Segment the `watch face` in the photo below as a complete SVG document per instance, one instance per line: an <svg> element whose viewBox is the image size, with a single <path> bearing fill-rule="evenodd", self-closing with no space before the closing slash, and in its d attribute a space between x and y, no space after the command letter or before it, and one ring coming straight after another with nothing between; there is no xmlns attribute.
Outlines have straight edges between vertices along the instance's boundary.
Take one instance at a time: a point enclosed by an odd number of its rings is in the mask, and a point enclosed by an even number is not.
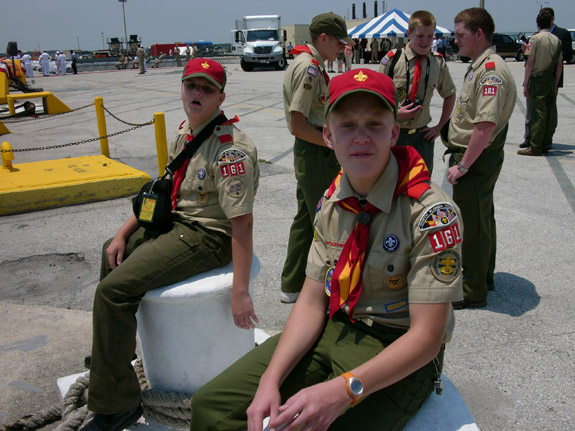
<svg viewBox="0 0 575 431"><path fill-rule="evenodd" d="M358 379L357 378L353 378L351 379L350 380L350 388L353 393L357 396L360 396L363 392L363 386L362 382Z"/></svg>

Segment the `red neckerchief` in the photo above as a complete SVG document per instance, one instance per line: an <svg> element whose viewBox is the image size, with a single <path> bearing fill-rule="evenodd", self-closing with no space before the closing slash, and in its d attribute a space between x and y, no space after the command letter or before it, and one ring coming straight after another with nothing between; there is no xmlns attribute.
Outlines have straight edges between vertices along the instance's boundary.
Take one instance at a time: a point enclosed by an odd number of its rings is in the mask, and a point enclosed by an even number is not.
<svg viewBox="0 0 575 431"><path fill-rule="evenodd" d="M422 61L422 57L418 55L417 54L414 72L413 84L409 97L410 100L415 101L417 97L417 93L421 77Z"/></svg>
<svg viewBox="0 0 575 431"><path fill-rule="evenodd" d="M325 80L326 84L329 84L330 80L329 76L325 70L326 69L324 69L320 67L320 63L314 58L310 48L306 45L298 45L294 47L293 47L289 54L296 56L302 53L307 53L312 56L312 63L318 66L318 67L322 73Z"/></svg>
<svg viewBox="0 0 575 431"><path fill-rule="evenodd" d="M352 196L336 202L338 206L345 210L358 214L354 229L345 243L334 270L331 283L330 308L329 318L347 302L349 302L349 318L353 322L353 312L362 290L362 274L365 261L365 256L369 235L369 225L371 220L380 210L369 202L362 209L356 197ZM394 198L403 193L417 200L430 186L425 182L430 180L429 171L420 155L413 147L406 146L404 147L392 147L391 151L397 160L399 168L398 180L394 194ZM341 170L328 189L327 198L332 196L340 182L343 170Z"/></svg>

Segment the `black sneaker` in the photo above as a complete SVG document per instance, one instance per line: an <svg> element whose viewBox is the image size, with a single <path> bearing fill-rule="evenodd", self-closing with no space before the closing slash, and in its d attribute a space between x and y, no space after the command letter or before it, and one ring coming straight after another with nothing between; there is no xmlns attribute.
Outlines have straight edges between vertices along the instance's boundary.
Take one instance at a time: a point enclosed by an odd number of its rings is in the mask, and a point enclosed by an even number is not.
<svg viewBox="0 0 575 431"><path fill-rule="evenodd" d="M467 299L462 299L464 300L452 302L452 306L454 310L468 309L469 307L470 309L477 308L482 308L486 307L487 303L486 301L471 301Z"/></svg>
<svg viewBox="0 0 575 431"><path fill-rule="evenodd" d="M530 143L528 142L524 142L520 144L519 147L520 148L526 148L530 147Z"/></svg>
<svg viewBox="0 0 575 431"><path fill-rule="evenodd" d="M110 415L97 413L86 425L78 431L121 431L135 423L143 415L143 410L141 406L139 406L135 409L127 412Z"/></svg>

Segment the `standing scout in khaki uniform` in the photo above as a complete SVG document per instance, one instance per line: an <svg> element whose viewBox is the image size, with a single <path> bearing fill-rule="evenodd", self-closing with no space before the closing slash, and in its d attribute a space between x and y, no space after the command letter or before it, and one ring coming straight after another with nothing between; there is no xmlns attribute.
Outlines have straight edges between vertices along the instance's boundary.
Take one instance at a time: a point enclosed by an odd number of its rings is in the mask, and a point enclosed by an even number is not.
<svg viewBox="0 0 575 431"><path fill-rule="evenodd" d="M409 42L405 49L393 50L388 52L382 59L379 71L387 74L393 78L400 107L398 111L398 121L401 128L397 146L409 145L415 148L425 161L430 172L433 172L434 142L439 135L441 127L448 121L453 109L456 97L456 88L444 59L439 53L430 51L435 35L436 21L433 15L427 11L416 11L410 17L407 31L409 38ZM431 121L430 104L435 89L444 100L441 116L437 125L431 128L426 125Z"/></svg>
<svg viewBox="0 0 575 431"><path fill-rule="evenodd" d="M138 46L137 50L138 62L139 70L139 74L145 74L146 69L146 65L145 63L146 61L144 48L140 46Z"/></svg>
<svg viewBox="0 0 575 431"><path fill-rule="evenodd" d="M170 161L209 124L217 118L219 124L198 149L195 155L174 172L172 193L173 227L164 232L141 228L135 216L131 217L120 229L114 238L104 245L101 279L95 294L93 316L93 337L88 406L96 415L81 431L120 431L134 423L141 415L139 382L130 363L136 347L136 313L140 300L148 290L174 283L192 276L226 264L233 258L234 267L231 310L236 326L246 329L253 327L257 320L249 293L249 276L252 260L252 210L259 177L256 149L251 141L233 125L238 117L225 121L220 108L225 98L224 90L226 77L223 67L215 61L198 59L189 61L183 75L181 88L184 110L188 120L182 124L170 153ZM188 328L192 331L202 328Z"/></svg>
<svg viewBox="0 0 575 431"><path fill-rule="evenodd" d="M311 44L296 46L291 52L297 56L286 72L283 84L283 92L285 115L288 128L295 137L294 150L294 165L297 182L296 194L298 203L298 209L290 230L287 254L281 278L281 301L289 303L296 300L305 278L306 258L313 235L313 222L316 206L323 192L329 185L340 169L339 165L332 150L327 148L323 139L322 130L325 121L323 112L325 96L329 78L324 67L324 60L334 61L339 51L352 41L347 35L345 21L339 16L333 13L324 13L313 18L310 28Z"/></svg>
<svg viewBox="0 0 575 431"><path fill-rule="evenodd" d="M472 62L468 68L456 107L449 123L442 130L442 139L451 155L446 179L453 185L453 198L461 210L465 232L462 248L463 252L463 282L464 300L453 304L455 309L486 307L487 291L494 288L494 275L496 252L496 226L494 214L493 191L503 163L504 154L503 150L508 128L508 123L514 109L516 98L516 85L503 59L495 53L495 46L490 46L495 26L492 18L484 8L470 8L459 13L455 18L455 42L459 45L460 54L471 58Z"/></svg>
<svg viewBox="0 0 575 431"><path fill-rule="evenodd" d="M319 203L315 223L314 240L309 252L305 283L282 334L271 338L253 350L193 395L191 431L218 429L261 431L263 417L270 416L270 429L298 430L401 430L429 396L442 369L443 344L451 338L455 322L450 302L461 299L461 258L459 247L463 231L457 208L440 188L429 182L429 174L421 157L410 147L391 148L400 134L395 118L395 89L390 77L369 69L355 69L332 79L326 104L325 142L334 150L343 169Z"/></svg>
<svg viewBox="0 0 575 431"><path fill-rule="evenodd" d="M552 15L542 9L537 16L537 24L539 32L531 37L528 48L529 52L529 57L525 67L525 75L523 85L523 93L532 107L529 147L518 151L518 155L537 156L548 153L547 145L552 139L552 114L556 107L556 98L562 70L562 60L561 41L549 31L552 23Z"/></svg>

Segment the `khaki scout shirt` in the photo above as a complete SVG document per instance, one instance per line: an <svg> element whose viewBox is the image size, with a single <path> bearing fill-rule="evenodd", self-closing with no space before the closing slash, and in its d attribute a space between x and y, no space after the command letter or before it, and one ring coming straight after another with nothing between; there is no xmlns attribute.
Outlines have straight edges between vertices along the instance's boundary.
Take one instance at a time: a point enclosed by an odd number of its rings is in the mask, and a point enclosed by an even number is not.
<svg viewBox="0 0 575 431"><path fill-rule="evenodd" d="M550 72L554 72L557 64L562 55L561 51L562 49L561 41L547 29L544 29L531 37L528 45L529 55L533 57L533 66L531 75L542 75Z"/></svg>
<svg viewBox="0 0 575 431"><path fill-rule="evenodd" d="M402 194L393 199L399 173L397 159L391 154L388 164L366 199L382 211L371 218L367 255L362 276L363 287L354 311L354 319L369 320L392 327L406 328L410 327L409 303L442 303L462 300L461 256L460 252L463 230L458 208L440 188L434 185L417 200ZM336 202L355 194L344 171L340 182L330 199L324 196L318 207L314 225L314 240L309 252L306 275L312 279L325 283L326 276L335 265L348 238L356 223L356 215L339 207ZM454 325L454 316L451 310L444 341L449 341ZM344 312L350 312L347 304Z"/></svg>
<svg viewBox="0 0 575 431"><path fill-rule="evenodd" d="M448 146L461 147L466 148L469 143L475 124L481 122L490 122L496 125L495 129L489 141L488 145L492 144L496 137L505 127L509 121L515 105L517 94L516 86L512 76L503 59L495 53L495 47L491 46L482 52L476 60L468 67L462 88L449 124Z"/></svg>
<svg viewBox="0 0 575 431"><path fill-rule="evenodd" d="M223 232L231 236L231 218L252 213L255 195L259 182L259 171L257 151L250 139L232 124L216 126L212 135L204 141L190 161L180 189L175 214L185 220L196 221L207 228ZM181 151L186 142L186 134L191 132L189 124L186 120L177 132L178 136L171 148L169 159L170 163ZM196 135L221 112L219 112L195 130Z"/></svg>
<svg viewBox="0 0 575 431"><path fill-rule="evenodd" d="M456 88L444 58L438 52L429 52L426 56L422 58L421 67L421 76L418 88L417 97L424 102L423 108L419 114L414 118L405 120L398 122L401 128L413 129L427 126L431 120L430 106L434 90L437 90L440 95L444 99L456 93ZM414 83L414 76L416 61L418 55L408 45L402 50L401 57L397 62L394 71L393 81L395 86L399 105L403 104L408 98ZM381 60L379 71L389 75L391 65L393 57L386 56ZM427 89L425 86L425 79L428 61L430 68ZM409 81L410 89L407 88L407 62L409 62L409 68L410 74ZM397 49L391 52L397 52Z"/></svg>
<svg viewBox="0 0 575 431"><path fill-rule="evenodd" d="M314 56L304 52L296 56L294 61L287 70L284 78L283 87L283 93L285 116L288 127L291 133L291 112L294 111L300 112L303 116L307 118L307 122L314 127L323 127L325 122L324 109L324 105L327 88L327 83L323 74L325 70L324 65L324 61L318 51L311 44L307 44ZM311 59L315 59L318 64L313 63Z"/></svg>

